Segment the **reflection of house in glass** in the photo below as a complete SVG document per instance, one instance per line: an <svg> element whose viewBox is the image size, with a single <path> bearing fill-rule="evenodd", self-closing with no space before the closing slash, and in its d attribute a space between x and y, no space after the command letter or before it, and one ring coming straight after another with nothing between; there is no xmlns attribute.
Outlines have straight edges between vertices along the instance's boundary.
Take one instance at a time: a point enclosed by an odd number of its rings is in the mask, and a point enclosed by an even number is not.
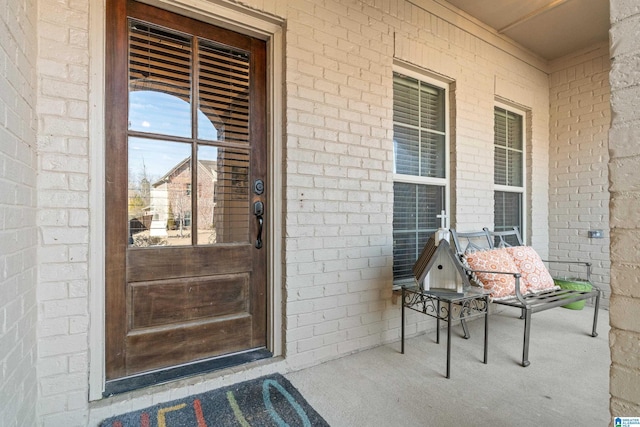
<svg viewBox="0 0 640 427"><path fill-rule="evenodd" d="M191 158L188 158L179 163L151 186L150 196L150 210L153 216L151 227L151 235L167 235L166 230L180 230L180 235L192 229L192 198L194 194L192 190ZM198 230L213 230L213 215L215 204L214 198L217 179L217 162L208 160L198 161L197 191L195 195L197 198Z"/></svg>
<svg viewBox="0 0 640 427"><path fill-rule="evenodd" d="M178 163L160 178L151 183L145 180L136 187L140 190L130 190L130 244L137 246L160 245L190 245L195 223L197 232L196 244L249 242L249 222L251 215L249 208L249 152L244 149L217 148L209 153L200 146L197 154L202 155L198 161L197 176L193 176L191 156L186 158ZM191 214L195 205L198 215Z"/></svg>
<svg viewBox="0 0 640 427"><path fill-rule="evenodd" d="M249 242L249 219L250 215L249 202L249 152L243 149L219 148L217 156L218 179L216 188L214 222L216 233L216 243Z"/></svg>
<svg viewBox="0 0 640 427"><path fill-rule="evenodd" d="M151 188L149 180L145 177L140 182L139 188L128 188L128 206L129 228L130 235L149 229L152 221L152 215L149 214L150 194L150 188Z"/></svg>

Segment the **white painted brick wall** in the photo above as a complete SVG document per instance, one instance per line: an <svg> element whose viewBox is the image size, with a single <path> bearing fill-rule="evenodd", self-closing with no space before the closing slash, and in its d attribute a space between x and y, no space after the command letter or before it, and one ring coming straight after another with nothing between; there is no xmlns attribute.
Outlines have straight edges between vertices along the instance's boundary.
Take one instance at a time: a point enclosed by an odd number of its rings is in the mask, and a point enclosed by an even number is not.
<svg viewBox="0 0 640 427"><path fill-rule="evenodd" d="M550 259L579 260L589 260L593 263L591 280L605 292L601 303L604 307L608 307L609 289L609 203L607 163L609 159L607 135L611 119L609 97L609 73L610 65L608 44L600 44L552 62L550 78L550 206L549 211ZM553 274L559 277L574 277L581 269L553 263L550 267ZM593 239L588 237L588 230L604 230L604 239Z"/></svg>
<svg viewBox="0 0 640 427"><path fill-rule="evenodd" d="M39 249L38 321L39 355L38 366L39 390L38 409L40 426L87 426L88 364L88 270L89 198L88 87L89 65L88 38L88 1L39 1L39 41L38 64L39 93L37 106L39 159L38 166L38 227L41 238Z"/></svg>
<svg viewBox="0 0 640 427"><path fill-rule="evenodd" d="M545 255L547 250L548 163L548 77L536 67L527 66L494 44L496 40L487 41L468 28L459 28L432 14L419 4L396 1L350 3L329 1L317 2L291 1L287 14L287 38L292 44L287 49L287 180L286 205L287 355L290 366L302 367L395 339L399 336L399 309L390 292L392 196L392 72L396 58L452 80L452 114L457 131L451 145L454 155L452 173L455 224L466 230L493 224L493 107L497 97L536 111L530 124L528 151L529 164L530 236ZM416 333L433 326L418 316L410 316L408 333Z"/></svg>
<svg viewBox="0 0 640 427"><path fill-rule="evenodd" d="M637 42L637 30L640 23L640 5L635 0L611 0L611 69L610 76L612 119L609 135L609 171L611 246L610 253L611 261L610 340L612 365L610 373L610 411L612 416L625 416L640 413L640 365L637 358L640 339L640 274L640 224L638 213L640 209L640 118L640 76L639 69L640 47Z"/></svg>
<svg viewBox="0 0 640 427"><path fill-rule="evenodd" d="M37 347L37 310L36 297L37 275L36 255L37 247L36 212L36 142L35 103L36 81L35 76L36 30L35 26L36 8L33 1L8 0L0 3L0 425L8 427L36 425L37 376L36 371Z"/></svg>
<svg viewBox="0 0 640 427"><path fill-rule="evenodd" d="M306 366L382 342L384 304L381 296L391 279L391 165L388 151L390 114L391 39L388 34L375 31L365 35L373 26L380 26L380 14L368 17L362 5L333 2L289 2L287 40L293 40L292 49L287 49L288 130L287 153L287 250L285 256L287 264L286 353L290 366Z"/></svg>

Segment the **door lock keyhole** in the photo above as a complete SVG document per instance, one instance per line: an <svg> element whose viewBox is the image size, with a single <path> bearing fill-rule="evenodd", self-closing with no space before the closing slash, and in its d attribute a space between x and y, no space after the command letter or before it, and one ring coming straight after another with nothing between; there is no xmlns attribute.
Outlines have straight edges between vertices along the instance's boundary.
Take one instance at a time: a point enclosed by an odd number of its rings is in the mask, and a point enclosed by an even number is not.
<svg viewBox="0 0 640 427"><path fill-rule="evenodd" d="M264 183L261 179L257 179L254 183L254 192L256 195L260 195L264 193Z"/></svg>

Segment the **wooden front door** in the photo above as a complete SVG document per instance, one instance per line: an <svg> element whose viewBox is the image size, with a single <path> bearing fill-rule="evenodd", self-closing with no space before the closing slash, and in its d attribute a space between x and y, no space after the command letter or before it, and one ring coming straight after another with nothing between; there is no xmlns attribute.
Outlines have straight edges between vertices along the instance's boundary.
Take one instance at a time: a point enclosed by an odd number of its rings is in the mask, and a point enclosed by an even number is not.
<svg viewBox="0 0 640 427"><path fill-rule="evenodd" d="M266 251L262 246L266 196L266 59L265 42L133 1L109 0L107 4L106 112L106 369L107 383L184 366L264 349L266 345Z"/></svg>

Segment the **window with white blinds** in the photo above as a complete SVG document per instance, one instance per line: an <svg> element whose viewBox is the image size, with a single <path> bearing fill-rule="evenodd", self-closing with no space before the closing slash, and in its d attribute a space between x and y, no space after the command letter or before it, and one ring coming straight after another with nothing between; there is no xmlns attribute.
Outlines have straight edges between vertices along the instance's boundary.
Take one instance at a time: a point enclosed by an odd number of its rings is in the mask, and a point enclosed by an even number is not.
<svg viewBox="0 0 640 427"><path fill-rule="evenodd" d="M498 231L509 230L516 226L523 233L523 213L524 177L524 116L504 108L497 106L494 110L494 182L495 186L494 201L494 229Z"/></svg>
<svg viewBox="0 0 640 427"><path fill-rule="evenodd" d="M439 226L440 222L436 216L446 207L447 182L446 127L446 93L445 89L399 73L394 73L394 139L394 211L393 222L394 256L393 270L395 282L412 276L412 267L426 242Z"/></svg>

